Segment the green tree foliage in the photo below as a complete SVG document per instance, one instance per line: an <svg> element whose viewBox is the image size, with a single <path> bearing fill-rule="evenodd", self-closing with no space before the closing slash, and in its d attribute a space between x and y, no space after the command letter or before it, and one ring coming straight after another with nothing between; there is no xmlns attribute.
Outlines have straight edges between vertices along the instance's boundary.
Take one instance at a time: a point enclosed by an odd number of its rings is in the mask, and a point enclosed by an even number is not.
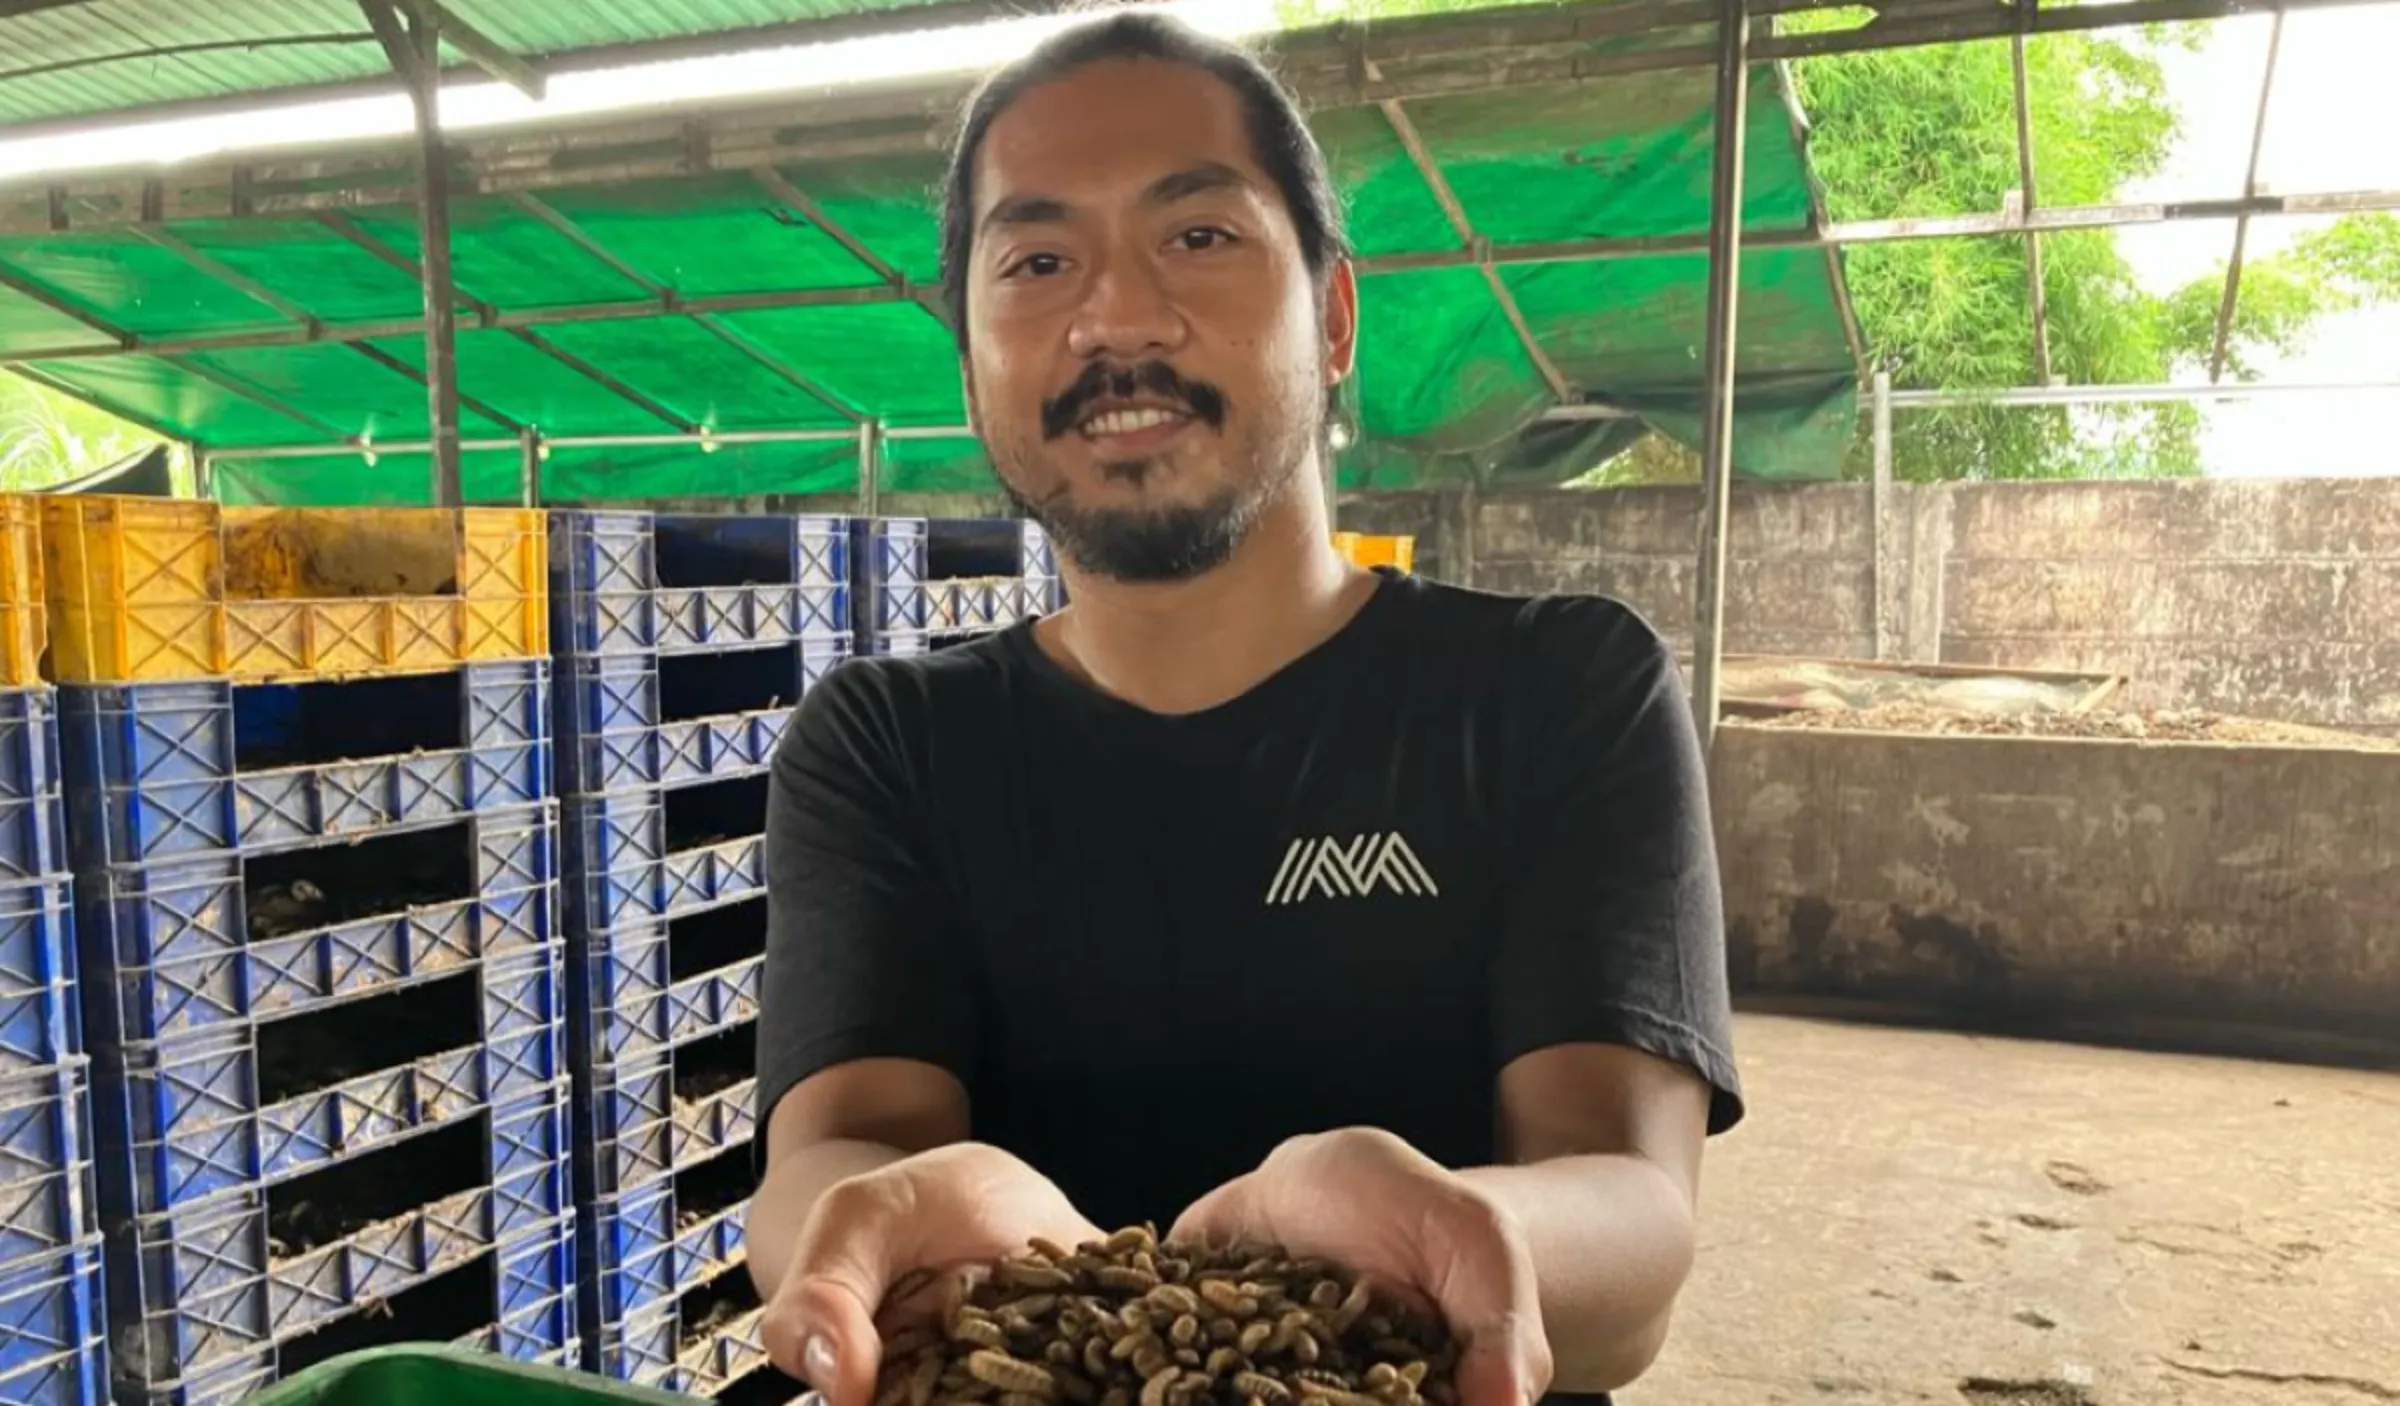
<svg viewBox="0 0 2400 1406"><path fill-rule="evenodd" d="M2019 183L2010 47L2002 42L1895 49L1797 62L1792 65L1831 219L1845 221L1997 211ZM1845 250L1846 272L1871 358L1902 388L1977 389L2036 383L2027 252L2021 236L1880 243ZM2028 45L2028 88L2035 119L2038 195L2044 205L2109 203L2161 168L2181 134L2160 58L2173 47L2197 44L2196 26L2044 36ZM2184 404L2049 409L1986 407L1902 414L1895 421L1895 471L1905 479L2040 478L2196 474L2198 411ZM2208 363L2224 276L2223 267L2164 297L2142 288L2111 230L2047 234L2041 242L2052 376L2068 383L2156 383ZM2298 350L2323 318L2370 301L2400 298L2400 219L2382 214L2351 216L2245 264L2225 374L2250 379L2270 356ZM1465 9L1489 0L1286 0L1290 23ZM1586 482L1656 481L1685 475L1690 455L1650 441ZM1778 20L1791 29L1838 29L1857 17L1825 10ZM1869 453L1862 434L1850 467L1863 472Z"/></svg>
<svg viewBox="0 0 2400 1406"><path fill-rule="evenodd" d="M33 491L100 469L158 441L159 437L33 382L0 371L0 491Z"/></svg>
<svg viewBox="0 0 2400 1406"><path fill-rule="evenodd" d="M1875 219L1999 209L2018 180L2009 46L1982 43L1884 51L1801 62L1795 76L1833 220ZM2035 383L2026 242L2009 237L1878 244L1846 250L1846 268L1870 349L1898 386L1965 389ZM2159 58L2167 46L2194 42L2191 30L2047 36L2027 46L2027 84L2036 121L2039 195L2043 204L2106 204L2161 168L2180 133ZM1895 423L1895 471L1905 478L2035 478L2197 473L2197 412L2188 404L2061 409L1983 408L1904 414ZM2164 297L2140 287L2111 230L2046 234L2042 246L2052 376L2072 384L2162 382L2209 362L2224 282L2223 266ZM2246 260L2228 346L2227 375L2249 379L2269 356L2297 351L2321 319L2373 299L2400 296L2400 220L2364 214L2307 234L2276 253Z"/></svg>

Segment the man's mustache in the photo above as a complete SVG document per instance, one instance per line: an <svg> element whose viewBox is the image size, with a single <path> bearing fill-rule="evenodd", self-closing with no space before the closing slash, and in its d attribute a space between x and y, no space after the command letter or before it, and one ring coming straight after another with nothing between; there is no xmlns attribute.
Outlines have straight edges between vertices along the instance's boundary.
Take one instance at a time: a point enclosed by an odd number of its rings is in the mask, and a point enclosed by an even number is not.
<svg viewBox="0 0 2400 1406"><path fill-rule="evenodd" d="M1212 428L1222 428L1227 402L1222 391L1209 383L1186 379L1163 361L1150 360L1123 367L1092 363L1060 395L1043 400L1042 425L1044 439L1058 439L1075 429L1093 403L1105 397L1128 398L1145 394L1175 403Z"/></svg>

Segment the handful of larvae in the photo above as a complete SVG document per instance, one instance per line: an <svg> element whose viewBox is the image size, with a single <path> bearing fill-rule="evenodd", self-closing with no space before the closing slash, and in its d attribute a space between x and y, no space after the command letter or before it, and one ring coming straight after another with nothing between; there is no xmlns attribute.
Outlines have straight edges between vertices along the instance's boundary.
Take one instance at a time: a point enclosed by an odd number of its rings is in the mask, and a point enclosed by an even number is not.
<svg viewBox="0 0 2400 1406"><path fill-rule="evenodd" d="M877 1406L1457 1406L1450 1378L1457 1350L1445 1328L1408 1309L1380 1300L1360 1277L1323 1260L1292 1259L1273 1247L1244 1246L1218 1250L1159 1242L1153 1228L1141 1225L1073 1250L1035 1239L1029 1254L1003 1259L974 1284L956 1288L938 1323L904 1329L886 1342ZM894 1286L893 1301L909 1298L932 1281L924 1276Z"/></svg>

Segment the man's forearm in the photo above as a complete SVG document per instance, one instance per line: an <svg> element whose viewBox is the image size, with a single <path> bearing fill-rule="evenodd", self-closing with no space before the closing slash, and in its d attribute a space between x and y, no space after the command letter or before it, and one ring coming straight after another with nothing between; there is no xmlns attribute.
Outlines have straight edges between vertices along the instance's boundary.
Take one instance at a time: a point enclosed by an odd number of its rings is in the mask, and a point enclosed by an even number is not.
<svg viewBox="0 0 2400 1406"><path fill-rule="evenodd" d="M1523 1229L1534 1255L1546 1334L1555 1360L1556 1390L1605 1393L1622 1388L1646 1370L1663 1343L1673 1302L1691 1268L1694 1242L1693 1209L1677 1181L1657 1164L1637 1155L1594 1154L1469 1169L1462 1176L1505 1208Z"/></svg>
<svg viewBox="0 0 2400 1406"><path fill-rule="evenodd" d="M774 1298L811 1210L825 1190L851 1177L877 1170L909 1156L904 1150L886 1144L860 1140L828 1140L779 1159L766 1175L749 1206L744 1228L749 1271L762 1299Z"/></svg>

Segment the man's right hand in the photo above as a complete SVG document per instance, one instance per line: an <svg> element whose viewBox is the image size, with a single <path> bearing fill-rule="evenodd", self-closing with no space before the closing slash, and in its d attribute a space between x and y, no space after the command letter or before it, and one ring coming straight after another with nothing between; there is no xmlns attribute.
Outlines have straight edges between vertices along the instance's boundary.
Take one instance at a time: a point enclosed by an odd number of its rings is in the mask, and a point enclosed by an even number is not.
<svg viewBox="0 0 2400 1406"><path fill-rule="evenodd" d="M762 1341L775 1365L825 1395L830 1406L871 1406L881 1365L881 1340L877 1324L888 1290L903 1276L920 1269L940 1273L1022 1253L1035 1236L1069 1247L1104 1237L1053 1183L1018 1158L986 1143L960 1142L936 1147L831 1185L810 1210L789 1268L762 1319Z"/></svg>

